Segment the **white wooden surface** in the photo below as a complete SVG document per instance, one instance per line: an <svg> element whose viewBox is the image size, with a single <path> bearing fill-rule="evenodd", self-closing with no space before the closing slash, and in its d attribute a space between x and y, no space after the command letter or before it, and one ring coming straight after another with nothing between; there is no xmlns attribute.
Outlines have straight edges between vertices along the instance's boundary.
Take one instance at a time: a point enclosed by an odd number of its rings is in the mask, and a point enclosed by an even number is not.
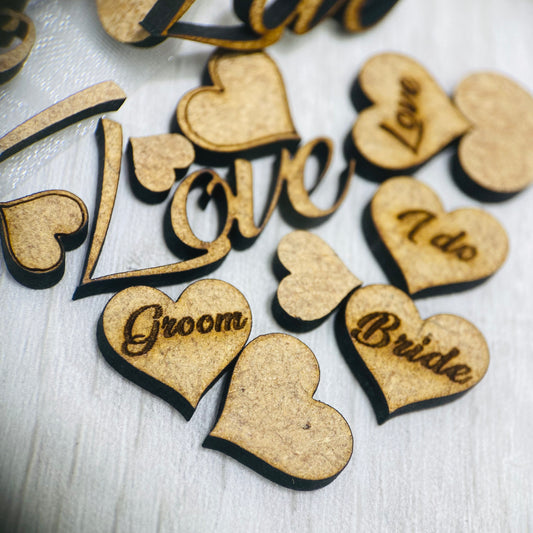
<svg viewBox="0 0 533 533"><path fill-rule="evenodd" d="M97 348L95 333L97 320L110 294L71 301L81 271L87 244L68 254L64 279L50 290L34 291L17 284L0 262L0 527L3 531L84 532L335 531L480 532L533 530L533 350L533 248L531 240L533 188L509 201L483 206L502 221L510 236L511 253L502 270L486 283L469 292L417 300L422 316L445 312L466 316L485 333L493 357L487 376L474 390L453 404L401 416L378 428L369 402L338 350L331 318L315 330L298 336L314 350L323 371L316 397L341 410L356 436L353 460L334 483L316 492L298 493L276 486L228 457L200 446L213 424L221 384L209 391L189 424L166 403L125 380L106 363ZM340 147L356 116L348 92L363 61L387 49L409 53L426 65L449 93L467 73L488 68L508 73L533 92L533 0L402 0L378 27L360 36L344 35L333 20L300 37L289 34L269 50L284 74L295 123L304 140L327 134ZM146 51L119 45L107 38L96 19L94 1L31 1L27 11L36 23L39 41L23 72L9 84L0 87L0 134L72 91L104 79L116 79L130 95L122 109L111 116L123 124L125 138L166 132L180 95L198 84L210 47L172 42ZM93 213L97 174L95 118L42 142L1 164L0 200L5 201L48 188L63 188L78 194ZM97 274L173 261L160 232L166 204L148 206L134 198L124 171L114 216ZM246 251L234 251L212 276L233 283L248 297L254 316L252 336L283 330L273 318L269 307L277 285L270 263L279 239L291 230L277 211L257 243ZM378 186L355 175L347 201L330 221L315 229L366 284L387 281L363 238L360 214ZM453 182L449 168L452 151L447 150L416 173L417 178L433 186L448 208L481 205L461 192ZM231 22L229 2L200 0L191 16L196 20ZM213 235L214 210L194 211L194 225L200 235ZM257 203L268 188L268 163L255 163ZM175 299L185 287L183 283L163 289ZM343 157L337 156L332 172L343 169ZM326 185L323 202L332 194Z"/></svg>

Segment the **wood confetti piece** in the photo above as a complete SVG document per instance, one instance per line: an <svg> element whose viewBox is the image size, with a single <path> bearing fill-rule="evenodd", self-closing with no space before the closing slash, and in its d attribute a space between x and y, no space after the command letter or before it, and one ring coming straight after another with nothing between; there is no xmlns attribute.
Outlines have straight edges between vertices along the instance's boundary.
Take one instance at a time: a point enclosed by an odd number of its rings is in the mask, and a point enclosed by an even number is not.
<svg viewBox="0 0 533 533"><path fill-rule="evenodd" d="M0 232L6 264L14 278L21 283L32 288L47 288L59 282L64 273L65 261L65 249L70 250L80 245L85 240L88 217L87 210L83 202L76 196L70 192L58 190L51 190L38 193L8 202L0 203Z"/></svg>
<svg viewBox="0 0 533 533"><path fill-rule="evenodd" d="M343 9L340 17L344 26L348 31L357 32L363 31L377 24L396 4L399 0L348 0Z"/></svg>
<svg viewBox="0 0 533 533"><path fill-rule="evenodd" d="M292 122L282 77L274 61L263 52L249 53L239 53L220 50L212 55L208 63L209 74L214 85L210 87L201 87L186 94L179 103L177 109L177 119L181 130L195 145L212 152L237 152L274 143L300 140Z"/></svg>
<svg viewBox="0 0 533 533"><path fill-rule="evenodd" d="M318 362L310 349L295 337L282 334L272 334L259 337L246 346L236 363L220 417L204 443L205 447L222 451L271 480L292 489L307 490L319 488L333 481L349 462L353 447L353 440L350 428L338 411L325 404L313 399L320 377Z"/></svg>
<svg viewBox="0 0 533 533"><path fill-rule="evenodd" d="M203 280L190 285L175 302L159 290L149 287L131 287L120 292L111 299L103 311L98 330L99 345L105 358L116 370L135 383L160 397L180 411L187 420L191 418L200 399L220 375L239 353L249 337L252 319L250 308L244 296L233 285L217 280Z"/></svg>
<svg viewBox="0 0 533 533"><path fill-rule="evenodd" d="M460 84L455 93L455 104L472 123L472 128L461 140L459 147L459 162L468 177L484 189L497 193L509 194L518 192L533 182L533 152L531 148L533 136L533 96L507 77L498 74L485 72L471 75Z"/></svg>
<svg viewBox="0 0 533 533"><path fill-rule="evenodd" d="M359 85L366 97L375 104L360 113L352 131L353 140L357 149L373 166L388 170L403 170L420 165L468 130L470 124L455 107L445 93L424 68L411 58L398 54L386 53L375 56L365 63L359 75Z"/></svg>
<svg viewBox="0 0 533 533"><path fill-rule="evenodd" d="M358 290L349 299L345 312L345 332L341 343L345 352L350 355L348 361L372 403L379 424L398 414L447 402L457 398L478 383L486 372L489 362L489 350L483 335L469 322L457 316L446 314L435 315L425 320L421 319L413 302L406 294L394 287L386 285L372 285Z"/></svg>
<svg viewBox="0 0 533 533"><path fill-rule="evenodd" d="M156 2L155 0L96 0L98 16L103 27L108 34L119 42L141 46L152 46L160 43L164 38L153 36L140 25L140 23Z"/></svg>
<svg viewBox="0 0 533 533"><path fill-rule="evenodd" d="M198 24L179 21L196 0L158 0L142 21L140 25L155 37L163 38L168 37L187 39L229 49L244 51L249 50L260 50L279 40L284 30L283 26L268 32L264 35L260 35L253 31L248 24L225 26Z"/></svg>
<svg viewBox="0 0 533 533"><path fill-rule="evenodd" d="M241 25L223 26L187 23L180 20L196 0L158 0L140 24L154 36L183 38L235 50L260 50L278 41L284 33L285 28L290 28L297 34L305 34L328 17L342 13L339 17L348 31L361 31L377 23L395 4L397 0L298 0L289 2L282 0L267 2L263 0L234 0L234 7L236 14L245 24Z"/></svg>
<svg viewBox="0 0 533 533"><path fill-rule="evenodd" d="M340 259L326 242L316 235L305 231L295 231L285 236L280 242L277 249L277 255L281 264L290 274L280 282L277 292L277 300L282 310L291 318L299 322L317 322L329 315L342 301L347 295L363 283L351 273Z"/></svg>
<svg viewBox="0 0 533 533"><path fill-rule="evenodd" d="M18 73L27 59L33 47L36 37L35 27L31 19L23 14L8 8L2 8L0 11L0 46L8 49L4 52L0 54L0 84L5 83ZM16 36L21 42L15 46L8 48Z"/></svg>
<svg viewBox="0 0 533 533"><path fill-rule="evenodd" d="M185 178L177 187L171 204L166 239L177 238L180 254L185 251L188 258L176 263L105 275L97 278L92 278L107 234L113 211L120 175L122 155L122 127L117 123L103 118L99 130L103 135L100 158L102 170L98 188L99 198L91 240L81 281L74 295L75 299L136 284L148 284L180 281L205 274L215 268L231 250L230 232L235 225L243 242L251 244L263 230L271 216L284 189L296 216L316 224L335 212L346 197L355 162L350 161L348 173L340 177L338 197L332 207L321 209L312 202L304 182L305 161L316 152L324 152L328 155L321 162L316 184L323 180L331 159L332 143L327 139L316 139L300 147L294 155L286 150L282 150L277 180L268 206L259 225L255 223L253 197L253 170L250 162L242 159L235 160L235 190L213 170L207 169L195 172ZM192 230L187 217L187 201L190 191L198 187L203 187L207 197L214 197L225 202L225 220L217 237L212 241L206 242L198 238Z"/></svg>
<svg viewBox="0 0 533 533"><path fill-rule="evenodd" d="M409 177L398 177L386 181L380 186L371 203L372 218L380 237L400 268L405 278L409 293L414 294L429 288L484 280L498 270L505 261L508 251L508 240L505 230L493 216L483 210L475 208L465 208L446 213L438 197L428 186Z"/></svg>
<svg viewBox="0 0 533 533"><path fill-rule="evenodd" d="M96 114L117 110L126 99L126 95L118 85L111 81L107 81L92 86L70 96L46 109L15 128L0 139L0 161L4 160L15 153L35 142L75 122Z"/></svg>
<svg viewBox="0 0 533 533"><path fill-rule="evenodd" d="M178 134L165 134L139 138L130 138L133 164L136 178L142 187L149 193L159 194L169 192L176 179L176 170L185 171L194 162L195 156L194 147L188 139Z"/></svg>

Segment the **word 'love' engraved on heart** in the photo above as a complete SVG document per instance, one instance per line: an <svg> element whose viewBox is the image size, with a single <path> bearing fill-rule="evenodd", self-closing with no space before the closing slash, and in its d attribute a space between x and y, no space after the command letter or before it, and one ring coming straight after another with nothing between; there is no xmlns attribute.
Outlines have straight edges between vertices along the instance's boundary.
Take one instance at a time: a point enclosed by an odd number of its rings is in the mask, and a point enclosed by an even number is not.
<svg viewBox="0 0 533 533"><path fill-rule="evenodd" d="M477 253L477 247L467 244L463 244L464 239L468 237L467 231L461 231L453 235L442 233L437 234L428 240L431 245L439 249L444 253L453 254L461 261L470 261L476 257ZM401 221L417 217L407 236L411 242L417 243L415 238L417 233L424 227L438 217L435 214L423 209L417 209L404 211L397 215L397 219Z"/></svg>
<svg viewBox="0 0 533 533"><path fill-rule="evenodd" d="M401 90L394 122L393 124L385 121L380 124L380 127L389 133L415 154L417 154L423 138L424 128L424 123L422 119L419 115L419 110L418 97L421 91L421 85L416 79L409 77L402 77L399 82Z"/></svg>
<svg viewBox="0 0 533 533"><path fill-rule="evenodd" d="M195 320L192 316L184 316L178 319L172 318L168 315L163 316L163 306L156 304L143 306L131 313L124 327L124 341L122 345L122 354L130 356L139 356L148 353L154 346L160 334L167 339L177 336L184 337L191 335L195 330L204 335L213 332L228 332L232 330L242 330L248 322L248 318L243 316L240 311L212 314L204 314ZM151 322L140 328L143 332L139 333L139 325L145 313L152 313ZM132 347L139 346L137 350Z"/></svg>
<svg viewBox="0 0 533 533"><path fill-rule="evenodd" d="M422 353L426 346L430 345L433 340L431 334L425 335L421 342L417 344L403 332L393 341L390 331L395 331L401 328L402 322L398 316L389 312L378 311L367 314L356 323L358 327L353 329L350 333L354 340L361 344L373 348L384 348L388 347L391 354L411 362L420 364L438 375L446 375L451 382L462 384L472 380L472 370L470 366L463 364L458 364L447 366L450 361L460 355L460 350L455 346L445 354L438 351L433 351L426 353Z"/></svg>

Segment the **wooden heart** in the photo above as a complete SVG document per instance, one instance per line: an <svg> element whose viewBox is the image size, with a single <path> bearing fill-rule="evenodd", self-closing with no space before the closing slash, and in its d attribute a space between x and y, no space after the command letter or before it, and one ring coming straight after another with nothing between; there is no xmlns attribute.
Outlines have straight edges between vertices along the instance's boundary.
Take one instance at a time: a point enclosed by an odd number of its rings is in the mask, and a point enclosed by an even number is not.
<svg viewBox="0 0 533 533"><path fill-rule="evenodd" d="M80 199L69 191L51 190L38 193L8 202L0 203L0 234L7 266L14 277L22 284L36 288L46 288L58 282L64 274L65 248L69 250L81 244L86 236L88 216L86 207Z"/></svg>
<svg viewBox="0 0 533 533"><path fill-rule="evenodd" d="M416 409L451 401L477 384L485 374L489 363L489 352L485 339L475 326L462 318L447 314L435 315L423 321L411 299L404 293L395 287L384 285L372 285L356 291L348 302L345 314L345 325L352 344L358 355L352 366L370 398L380 425L392 416Z"/></svg>
<svg viewBox="0 0 533 533"><path fill-rule="evenodd" d="M353 289L360 286L362 282L350 272L344 264L326 242L316 235L305 231L294 231L283 238L278 245L277 252L280 263L291 273L280 282L277 292L277 299L282 309L291 317L300 321L309 322L320 320L332 312Z"/></svg>
<svg viewBox="0 0 533 533"><path fill-rule="evenodd" d="M103 354L111 365L129 379L164 399L179 410L188 421L191 417L201 397L238 354L247 341L251 328L251 312L245 297L234 287L220 280L203 280L190 285L175 302L159 290L149 287L131 287L120 292L111 299L103 311L99 326L99 343Z"/></svg>
<svg viewBox="0 0 533 533"><path fill-rule="evenodd" d="M484 188L497 193L514 193L523 189L533 181L533 152L531 148L533 136L533 97L521 87L506 77L493 73L477 73L465 79L459 86L455 94L455 103L462 112L473 124L472 128L466 136L462 138L459 147L459 161L466 174L476 183Z"/></svg>
<svg viewBox="0 0 533 533"><path fill-rule="evenodd" d="M371 203L372 219L381 238L403 273L410 294L433 287L479 281L496 272L504 262L508 252L508 240L505 230L493 216L481 209L469 208L446 213L437 195L426 185L409 177L400 177L387 180L381 185Z"/></svg>
<svg viewBox="0 0 533 533"><path fill-rule="evenodd" d="M259 337L246 346L238 360L234 369L222 412L215 426L203 446L224 452L268 478L292 489L307 490L321 487L332 481L346 466L352 454L353 440L349 426L342 416L331 407L312 398L319 381L319 368L316 358L309 348L295 337L283 334L272 334Z"/></svg>
<svg viewBox="0 0 533 533"><path fill-rule="evenodd" d="M135 175L140 184L148 191L154 193L165 193L170 190L176 179L176 170L185 170L194 162L195 156L194 147L188 139L178 134L165 134L139 138L130 138Z"/></svg>
<svg viewBox="0 0 533 533"><path fill-rule="evenodd" d="M277 142L299 139L292 122L282 77L274 61L265 52L242 53L219 50L213 54L208 63L208 71L215 86L198 88L186 94L177 105L177 120L182 132L195 144L209 151L222 152L236 152Z"/></svg>
<svg viewBox="0 0 533 533"><path fill-rule="evenodd" d="M359 152L376 167L392 170L407 169L421 164L437 153L457 137L466 132L470 124L454 106L448 97L426 70L413 59L399 54L385 53L373 57L363 67L359 76L359 83L364 95L375 104L360 113L352 132L353 140Z"/></svg>

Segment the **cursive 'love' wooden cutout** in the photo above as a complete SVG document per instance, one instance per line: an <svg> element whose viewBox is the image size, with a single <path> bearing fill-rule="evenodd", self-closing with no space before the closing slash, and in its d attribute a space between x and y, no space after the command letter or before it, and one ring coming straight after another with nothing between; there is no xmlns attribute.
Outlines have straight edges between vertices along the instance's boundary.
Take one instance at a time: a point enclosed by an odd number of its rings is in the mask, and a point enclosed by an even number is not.
<svg viewBox="0 0 533 533"><path fill-rule="evenodd" d="M20 283L33 288L47 288L57 283L63 276L65 264L65 249L70 250L80 245L86 236L88 216L85 204L76 196L70 192L58 190L51 190L38 193L8 202L0 203L0 234L6 263L11 273Z"/></svg>
<svg viewBox="0 0 533 533"><path fill-rule="evenodd" d="M169 192L176 179L176 170L185 171L194 162L195 156L194 147L188 139L178 134L164 134L138 138L130 138L132 157L135 175L139 183L147 193L161 194Z"/></svg>
<svg viewBox="0 0 533 533"><path fill-rule="evenodd" d="M441 404L453 400L477 384L485 374L489 363L489 351L484 337L471 323L457 316L446 314L435 315L425 320L421 319L413 302L406 294L394 287L386 285L372 285L356 291L348 301L345 312L345 322L346 332L356 353L349 362L371 401L380 424L393 416L420 408Z"/></svg>
<svg viewBox="0 0 533 533"><path fill-rule="evenodd" d="M128 288L115 295L106 306L99 321L98 338L100 347L105 358L118 371L133 382L159 396L176 408L189 420L202 396L237 355L245 344L250 333L252 320L250 308L242 293L230 284L217 280L201 280L189 286L175 302L159 290L145 286Z"/></svg>
<svg viewBox="0 0 533 533"><path fill-rule="evenodd" d="M280 281L277 293L277 300L282 310L290 317L300 322L315 322L324 318L332 312L350 292L362 284L360 280L352 274L327 243L318 236L306 231L295 231L282 238L277 249L277 255L281 264L290 274Z"/></svg>
<svg viewBox="0 0 533 533"><path fill-rule="evenodd" d="M467 208L446 213L437 195L426 185L409 177L397 177L386 181L380 187L371 202L372 218L380 237L400 268L405 278L409 293L414 294L428 288L480 281L495 273L504 262L508 252L508 240L505 230L493 216L481 209Z"/></svg>
<svg viewBox="0 0 533 533"><path fill-rule="evenodd" d="M282 77L274 61L265 52L243 53L219 50L210 57L208 64L208 71L214 85L210 87L202 87L189 92L180 101L177 108L177 118L181 131L196 145L211 152L238 152L278 142L299 140L293 124Z"/></svg>
<svg viewBox="0 0 533 533"><path fill-rule="evenodd" d="M369 162L378 167L390 170L402 170L418 166L436 154L456 138L466 132L470 124L455 107L445 93L426 70L419 63L408 57L398 54L386 53L375 56L365 63L360 73L358 81L365 96L375 104L361 112L353 128L352 135L356 148Z"/></svg>
<svg viewBox="0 0 533 533"><path fill-rule="evenodd" d="M533 136L533 97L516 83L502 75L484 72L471 75L459 84L454 97L456 105L472 124L472 128L461 140L459 147L459 161L466 174L478 185L491 192L507 194L519 192L533 181L533 150L531 149Z"/></svg>
<svg viewBox="0 0 533 533"><path fill-rule="evenodd" d="M260 0L234 0L233 4L236 15L246 24L227 26L207 25L184 22L180 20L196 0L158 0L140 24L155 36L189 39L229 49L244 50L260 50L278 41L284 33L285 28L289 27L297 34L307 33L326 18L333 16L339 18L347 31L358 32L364 30L380 21L395 4L398 0L276 0L272 1Z"/></svg>
<svg viewBox="0 0 533 533"><path fill-rule="evenodd" d="M292 489L307 490L319 488L333 481L349 462L353 447L353 440L350 427L337 410L312 398L319 381L320 373L318 363L312 351L295 337L283 334L271 334L259 337L246 346L235 365L223 409L215 426L204 442L204 446L224 452L271 480Z"/></svg>

